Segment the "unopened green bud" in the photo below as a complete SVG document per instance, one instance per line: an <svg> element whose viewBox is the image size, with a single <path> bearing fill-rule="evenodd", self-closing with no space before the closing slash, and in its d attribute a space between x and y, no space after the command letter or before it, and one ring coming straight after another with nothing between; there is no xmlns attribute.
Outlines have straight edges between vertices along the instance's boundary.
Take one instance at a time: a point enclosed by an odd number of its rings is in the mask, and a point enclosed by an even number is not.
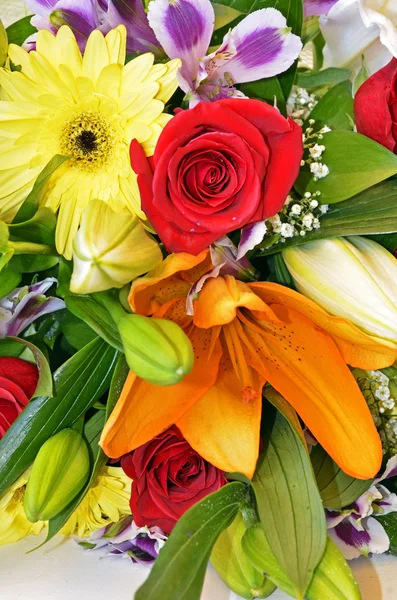
<svg viewBox="0 0 397 600"><path fill-rule="evenodd" d="M126 314L117 323L118 328L122 341L127 362L131 370L141 378L153 384L163 386L172 385L180 382L185 375L190 372L193 366L194 356L191 342L182 329L175 323L165 319L151 318L135 314Z"/></svg>
<svg viewBox="0 0 397 600"><path fill-rule="evenodd" d="M36 457L26 489L24 500L24 510L29 521L33 522L49 520L61 512L76 496L83 487L88 478L90 467L90 461L87 446L83 438L77 431L70 429L64 429L46 441L41 448Z"/></svg>
<svg viewBox="0 0 397 600"><path fill-rule="evenodd" d="M59 10L55 10L51 12L49 17L51 25L56 29L60 29L59 28L64 25L69 25L68 21L65 18L63 11Z"/></svg>
<svg viewBox="0 0 397 600"><path fill-rule="evenodd" d="M272 594L276 587L263 573L255 568L244 553L241 545L242 539L246 532L246 528L243 518L240 513L232 523L218 538L211 555L211 562L214 567L220 576L233 592L242 597L250 600L254 598L265 598Z"/></svg>

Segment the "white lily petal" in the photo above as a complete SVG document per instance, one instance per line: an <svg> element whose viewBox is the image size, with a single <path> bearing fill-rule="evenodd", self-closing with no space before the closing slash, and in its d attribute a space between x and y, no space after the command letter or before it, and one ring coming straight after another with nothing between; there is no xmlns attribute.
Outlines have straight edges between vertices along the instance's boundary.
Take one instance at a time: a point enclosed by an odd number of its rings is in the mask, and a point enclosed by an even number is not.
<svg viewBox="0 0 397 600"><path fill-rule="evenodd" d="M381 500L376 503L383 510L382 514L385 515L393 512L397 512L397 496L395 493L391 492L383 485L379 484L377 487L382 496Z"/></svg>
<svg viewBox="0 0 397 600"><path fill-rule="evenodd" d="M378 26L380 31L380 41L389 51L395 57L397 57L397 3L393 0L386 0L359 0L359 8L361 17L366 27L370 27L374 25Z"/></svg>

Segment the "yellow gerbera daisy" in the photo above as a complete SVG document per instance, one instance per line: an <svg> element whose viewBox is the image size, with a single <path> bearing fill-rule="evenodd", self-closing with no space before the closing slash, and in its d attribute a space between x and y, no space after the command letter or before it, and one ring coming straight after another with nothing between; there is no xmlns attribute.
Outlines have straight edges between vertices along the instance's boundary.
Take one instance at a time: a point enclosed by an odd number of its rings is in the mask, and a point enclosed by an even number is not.
<svg viewBox="0 0 397 600"><path fill-rule="evenodd" d="M82 213L91 199L101 199L107 202L118 212L136 213L144 220L136 179L129 162L129 144L134 137L142 144L148 156L152 155L159 135L171 116L163 113L165 104L177 87L176 73L181 61L174 60L164 64L153 64L154 56L150 53L139 56L125 65L126 29L121 25L104 36L99 30L93 31L88 40L83 58L71 29L66 26L61 27L55 36L44 29L37 34L37 50L29 53L12 43L9 48L9 57L13 64L20 66L20 71L11 71L5 68L0 68L0 129L0 220L11 221L31 189L38 174L56 153L70 157L52 176L42 204L59 213L56 235L56 249L68 259L72 258L72 242L79 225Z"/></svg>
<svg viewBox="0 0 397 600"><path fill-rule="evenodd" d="M97 478L94 484L89 490L83 500L62 529L60 533L67 535L75 534L80 537L88 537L92 531L99 529L111 522L118 522L124 515L131 514L129 502L130 501L131 487L132 480L124 474L123 470L119 467L104 467Z"/></svg>

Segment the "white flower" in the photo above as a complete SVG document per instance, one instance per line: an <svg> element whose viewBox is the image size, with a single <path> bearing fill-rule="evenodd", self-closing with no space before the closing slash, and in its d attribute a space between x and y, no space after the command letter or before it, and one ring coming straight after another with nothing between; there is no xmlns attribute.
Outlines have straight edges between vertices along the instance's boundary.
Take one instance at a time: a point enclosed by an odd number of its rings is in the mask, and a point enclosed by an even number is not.
<svg viewBox="0 0 397 600"><path fill-rule="evenodd" d="M291 214L296 215L300 215L302 210L301 206L298 204L294 204L291 208Z"/></svg>
<svg viewBox="0 0 397 600"><path fill-rule="evenodd" d="M310 208L314 208L313 209L318 207L318 203L319 204L317 200L312 200L310 203Z"/></svg>
<svg viewBox="0 0 397 600"><path fill-rule="evenodd" d="M281 227L281 235L285 238L289 238L294 236L294 228L291 224L285 223L283 223Z"/></svg>
<svg viewBox="0 0 397 600"><path fill-rule="evenodd" d="M310 154L314 159L322 157L321 156L325 149L325 146L323 145L316 144L309 149Z"/></svg>
<svg viewBox="0 0 397 600"><path fill-rule="evenodd" d="M313 221L313 228L315 229L319 229L320 227L320 220L317 218L316 217Z"/></svg>
<svg viewBox="0 0 397 600"><path fill-rule="evenodd" d="M329 174L329 170L328 166L320 162L315 162L310 164L310 169L313 174L314 174L315 178L320 179L325 177Z"/></svg>
<svg viewBox="0 0 397 600"><path fill-rule="evenodd" d="M328 204L324 204L323 206L322 204L320 208L321 214L325 214L327 213L329 209L329 205Z"/></svg>
<svg viewBox="0 0 397 600"><path fill-rule="evenodd" d="M356 76L363 62L371 75L390 62L393 56L397 57L397 19L396 0L339 0L331 9L327 15L320 16L319 20L320 28L326 42L323 52L324 58L324 68L333 67L348 67Z"/></svg>
<svg viewBox="0 0 397 600"><path fill-rule="evenodd" d="M307 228L311 228L313 223L313 218L314 220L313 214L309 213L303 217L302 222L303 226Z"/></svg>

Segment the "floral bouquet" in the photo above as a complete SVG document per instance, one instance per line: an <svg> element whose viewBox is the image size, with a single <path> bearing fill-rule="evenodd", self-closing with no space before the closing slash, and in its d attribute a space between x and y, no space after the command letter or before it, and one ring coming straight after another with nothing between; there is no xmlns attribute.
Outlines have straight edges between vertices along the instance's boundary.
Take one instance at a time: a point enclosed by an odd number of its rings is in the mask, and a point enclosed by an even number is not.
<svg viewBox="0 0 397 600"><path fill-rule="evenodd" d="M383 552L397 553L397 23L394 1L359 0L25 0L31 14L0 32L0 254L0 544L13 543L28 535L73 536L82 548L153 565L135 600L199 600L209 560L232 591L244 598L267 598L278 587L293 598L313 600L356 600L362 597L346 560Z"/></svg>

